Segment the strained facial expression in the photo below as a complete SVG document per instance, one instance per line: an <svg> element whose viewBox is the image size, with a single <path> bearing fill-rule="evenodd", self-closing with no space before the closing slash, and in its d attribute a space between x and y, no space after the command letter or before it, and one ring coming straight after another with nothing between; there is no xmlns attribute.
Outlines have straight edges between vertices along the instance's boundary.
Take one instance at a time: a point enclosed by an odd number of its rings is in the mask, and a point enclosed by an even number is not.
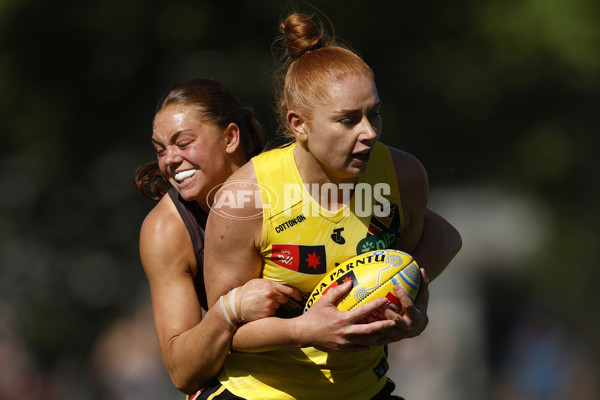
<svg viewBox="0 0 600 400"><path fill-rule="evenodd" d="M220 131L214 124L202 121L195 110L189 106L170 105L159 112L155 117L152 141L156 149L159 166L172 185L177 189L184 199L190 201L194 200L206 205L206 196L212 188L223 182L232 172L227 159L224 140Z"/></svg>

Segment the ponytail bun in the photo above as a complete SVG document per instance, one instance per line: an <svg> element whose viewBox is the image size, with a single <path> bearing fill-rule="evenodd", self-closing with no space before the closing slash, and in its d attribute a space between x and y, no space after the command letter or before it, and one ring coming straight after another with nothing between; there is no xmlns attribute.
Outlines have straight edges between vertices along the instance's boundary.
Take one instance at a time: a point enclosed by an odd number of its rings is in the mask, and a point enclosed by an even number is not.
<svg viewBox="0 0 600 400"><path fill-rule="evenodd" d="M312 119L316 108L331 101L331 88L340 83L345 77L350 76L366 77L373 80L375 76L370 68L358 54L346 46L336 41L333 27L330 23L330 29L326 29L321 20L312 18L303 14L290 14L280 25L281 34L278 38L278 44L285 49L285 53L281 56L281 64L275 75L275 103L280 125L280 135L294 139L295 137L287 121L287 113L292 110L301 115L308 121Z"/></svg>
<svg viewBox="0 0 600 400"><path fill-rule="evenodd" d="M324 35L322 31L313 21L309 16L302 14L292 14L281 23L280 29L284 37L284 44L291 59L297 59L304 55L307 51L316 50L323 47Z"/></svg>

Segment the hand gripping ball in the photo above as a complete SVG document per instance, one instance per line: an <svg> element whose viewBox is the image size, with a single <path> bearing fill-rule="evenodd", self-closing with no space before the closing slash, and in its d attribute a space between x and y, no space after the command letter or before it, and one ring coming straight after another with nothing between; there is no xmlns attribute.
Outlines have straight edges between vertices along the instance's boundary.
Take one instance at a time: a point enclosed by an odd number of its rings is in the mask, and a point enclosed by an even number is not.
<svg viewBox="0 0 600 400"><path fill-rule="evenodd" d="M340 264L326 275L317 285L307 300L304 312L330 289L344 283L349 280L353 282L351 290L338 302L337 307L340 311L348 311L373 300L385 296L388 301L384 308L373 312L365 321L384 319L384 310L386 306L396 312L401 312L400 303L393 290L394 285L400 286L414 302L420 286L420 273L418 265L412 256L401 251L388 249L368 252L352 258Z"/></svg>

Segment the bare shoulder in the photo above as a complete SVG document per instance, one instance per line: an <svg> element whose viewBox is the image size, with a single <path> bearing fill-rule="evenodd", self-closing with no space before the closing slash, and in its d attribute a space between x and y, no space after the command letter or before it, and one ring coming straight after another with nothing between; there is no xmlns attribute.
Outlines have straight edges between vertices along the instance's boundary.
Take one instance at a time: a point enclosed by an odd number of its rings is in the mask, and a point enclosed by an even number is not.
<svg viewBox="0 0 600 400"><path fill-rule="evenodd" d="M181 237L182 234L188 234L185 230L185 226L178 212L169 196L165 195L146 216L142 224L141 231L141 237L152 242L159 243L166 237L172 236Z"/></svg>
<svg viewBox="0 0 600 400"><path fill-rule="evenodd" d="M161 268L169 268L175 264L187 268L195 267L195 260L190 258L193 254L193 248L191 244L191 239L182 219L169 196L165 195L147 215L142 224L140 232L140 256L145 270L148 275L154 272Z"/></svg>
<svg viewBox="0 0 600 400"><path fill-rule="evenodd" d="M220 223L225 225L232 223L236 224L240 221L244 221L251 217L261 210L261 198L253 165L250 161L233 173L223 184L219 189L212 204L209 216L209 221L220 220Z"/></svg>
<svg viewBox="0 0 600 400"><path fill-rule="evenodd" d="M427 173L422 163L414 156L406 152L390 147L388 147L391 154L395 169L404 217L405 225L404 233L398 248L403 251L412 252L416 247L419 242L422 235L424 217L427 206L429 194L429 189Z"/></svg>
<svg viewBox="0 0 600 400"><path fill-rule="evenodd" d="M253 163L249 161L233 173L227 180L227 182L242 180L246 180L256 182L256 176Z"/></svg>
<svg viewBox="0 0 600 400"><path fill-rule="evenodd" d="M407 185L411 186L419 183L427 185L428 180L426 170L423 165L414 155L390 146L387 146L390 152L394 165L399 185L403 187Z"/></svg>

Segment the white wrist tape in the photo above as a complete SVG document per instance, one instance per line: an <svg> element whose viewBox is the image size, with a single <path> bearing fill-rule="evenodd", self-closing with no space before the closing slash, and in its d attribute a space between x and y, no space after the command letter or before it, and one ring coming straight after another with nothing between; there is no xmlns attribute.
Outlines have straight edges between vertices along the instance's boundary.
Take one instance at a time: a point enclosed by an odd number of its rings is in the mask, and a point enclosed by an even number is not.
<svg viewBox="0 0 600 400"><path fill-rule="evenodd" d="M224 303L224 297L226 296L221 296L220 299L220 304L222 311L228 322L231 326L236 326L232 321L230 317L228 311L227 313L226 307Z"/></svg>
<svg viewBox="0 0 600 400"><path fill-rule="evenodd" d="M229 324L235 327L240 324L245 322L245 321L241 312L241 299L243 291L245 285L239 291L240 287L237 287L233 289L225 295L221 296L219 300L222 311L226 318Z"/></svg>

